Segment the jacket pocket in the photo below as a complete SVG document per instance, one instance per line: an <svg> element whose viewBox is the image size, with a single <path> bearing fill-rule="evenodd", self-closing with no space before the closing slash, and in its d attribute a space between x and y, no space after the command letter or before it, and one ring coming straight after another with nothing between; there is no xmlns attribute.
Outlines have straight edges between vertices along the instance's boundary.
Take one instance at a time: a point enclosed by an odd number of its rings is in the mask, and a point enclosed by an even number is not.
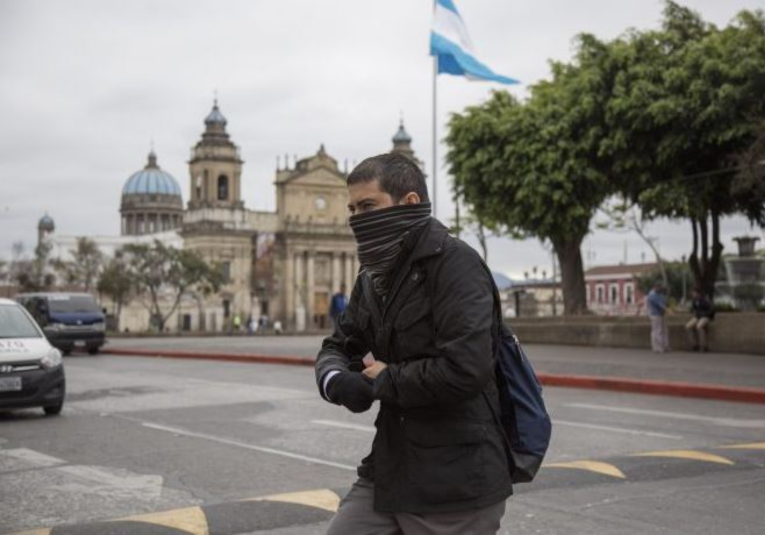
<svg viewBox="0 0 765 535"><path fill-rule="evenodd" d="M435 338L431 310L429 304L423 300L416 299L401 309L394 321L395 339L394 350L399 360L406 360L413 357L421 357L431 353Z"/></svg>
<svg viewBox="0 0 765 535"><path fill-rule="evenodd" d="M481 496L486 488L483 473L483 447L486 440L487 429L483 424L467 422L426 422L409 420L406 424L407 455L406 459L408 491L415 503L440 504L451 502L467 501Z"/></svg>

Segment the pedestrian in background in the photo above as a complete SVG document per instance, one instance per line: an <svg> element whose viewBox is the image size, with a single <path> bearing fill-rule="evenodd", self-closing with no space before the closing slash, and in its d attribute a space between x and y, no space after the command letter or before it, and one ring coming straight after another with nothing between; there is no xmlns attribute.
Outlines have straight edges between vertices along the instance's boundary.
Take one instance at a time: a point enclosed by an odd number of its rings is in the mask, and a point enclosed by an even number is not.
<svg viewBox="0 0 765 535"><path fill-rule="evenodd" d="M344 312L347 306L348 300L346 293L346 285L342 283L338 292L333 295L330 307L330 316L334 325L336 324L338 316Z"/></svg>
<svg viewBox="0 0 765 535"><path fill-rule="evenodd" d="M650 318L651 326L651 342L652 350L657 353L663 353L669 351L668 334L665 317L667 310L667 304L666 289L662 283L656 282L646 299L648 313Z"/></svg>
<svg viewBox="0 0 765 535"><path fill-rule="evenodd" d="M325 339L316 361L316 380L322 398L357 413L367 411L377 399L380 403L371 450L357 469L358 478L341 504L328 530L329 535L368 534L413 535L488 535L497 533L512 488L503 436L491 413L499 414L499 402L494 373L493 335L496 331L492 279L476 250L448 234L448 229L432 216L425 179L416 163L404 155L388 153L363 160L348 176L350 223L357 245L361 268L344 314L339 315L332 335Z"/></svg>
<svg viewBox="0 0 765 535"><path fill-rule="evenodd" d="M714 318L714 308L710 300L706 298L700 289L694 289L692 293L691 309L690 310L693 316L686 324L686 328L693 351L708 352L707 335L707 330L709 322Z"/></svg>

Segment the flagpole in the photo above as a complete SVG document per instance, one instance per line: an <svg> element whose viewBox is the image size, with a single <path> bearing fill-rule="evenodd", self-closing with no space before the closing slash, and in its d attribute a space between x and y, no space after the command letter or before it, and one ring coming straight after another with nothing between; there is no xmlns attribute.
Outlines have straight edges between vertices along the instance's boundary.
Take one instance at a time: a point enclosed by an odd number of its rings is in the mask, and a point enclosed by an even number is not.
<svg viewBox="0 0 765 535"><path fill-rule="evenodd" d="M433 89L432 132L432 145L433 161L432 166L433 180L432 197L433 217L437 219L437 172L438 168L437 157L437 146L438 142L437 135L437 87L438 65L438 55L433 55ZM434 10L435 8L435 1L434 3Z"/></svg>

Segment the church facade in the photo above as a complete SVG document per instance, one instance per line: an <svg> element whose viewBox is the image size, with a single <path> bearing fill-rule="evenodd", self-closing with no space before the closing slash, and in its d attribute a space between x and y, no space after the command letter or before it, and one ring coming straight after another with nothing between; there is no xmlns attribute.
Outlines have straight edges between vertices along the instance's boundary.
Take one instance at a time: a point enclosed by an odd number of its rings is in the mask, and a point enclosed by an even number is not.
<svg viewBox="0 0 765 535"><path fill-rule="evenodd" d="M315 154L278 167L275 176L276 212L249 210L242 196L243 161L238 147L227 132L227 122L216 101L205 119L205 131L192 149L189 163L189 198L184 208L181 190L176 180L159 167L157 156L151 151L145 168L131 175L122 190L121 215L121 237L92 237L108 255L127 243L151 243L155 238L166 244L195 251L209 263L221 266L225 282L218 294L206 296L186 295L177 312L167 322L170 330L217 331L230 329L237 321L244 327L249 318L267 318L271 326L278 320L284 330L299 331L329 328L329 305L333 294L343 289L350 293L359 268L353 236L347 223L347 170L342 170L322 145ZM121 313L119 330L144 331L152 320L137 296ZM402 122L393 138L393 150L416 159L411 147L411 139ZM66 256L66 250L74 247L75 237L50 235L55 255Z"/></svg>

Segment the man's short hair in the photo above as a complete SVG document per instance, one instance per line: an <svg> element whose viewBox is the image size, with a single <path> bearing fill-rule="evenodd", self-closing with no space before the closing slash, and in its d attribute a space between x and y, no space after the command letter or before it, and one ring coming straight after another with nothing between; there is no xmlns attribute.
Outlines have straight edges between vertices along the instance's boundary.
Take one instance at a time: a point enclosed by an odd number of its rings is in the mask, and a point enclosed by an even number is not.
<svg viewBox="0 0 765 535"><path fill-rule="evenodd" d="M354 168L347 178L348 187L355 184L378 180L382 191L390 195L394 202L398 202L410 192L418 193L421 202L429 202L428 191L424 175L416 162L404 155L393 153L384 153L364 160Z"/></svg>

